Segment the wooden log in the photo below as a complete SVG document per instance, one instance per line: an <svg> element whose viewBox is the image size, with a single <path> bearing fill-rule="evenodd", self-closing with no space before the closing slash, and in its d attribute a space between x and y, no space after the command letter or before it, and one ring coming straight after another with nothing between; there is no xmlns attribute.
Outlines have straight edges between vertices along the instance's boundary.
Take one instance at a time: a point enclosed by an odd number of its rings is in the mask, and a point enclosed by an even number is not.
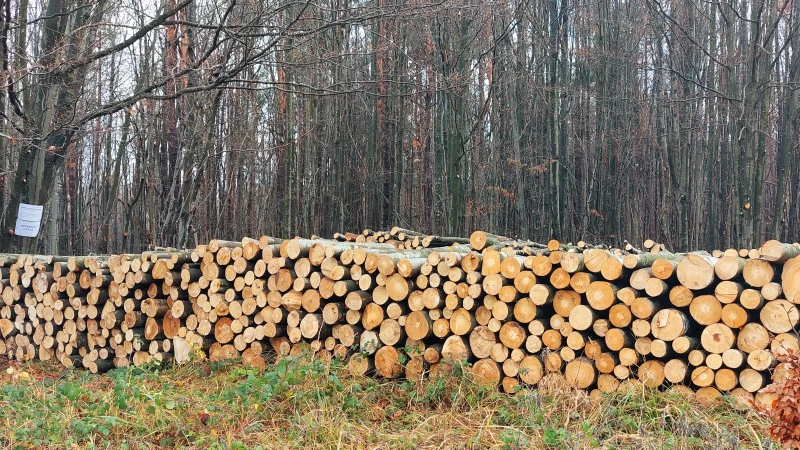
<svg viewBox="0 0 800 450"><path fill-rule="evenodd" d="M770 262L779 263L783 264L793 258L800 256L800 248L788 243L782 243L776 240L769 240L760 247L760 254L763 259Z"/></svg>
<svg viewBox="0 0 800 450"><path fill-rule="evenodd" d="M722 355L717 353L711 353L706 355L705 364L707 366L716 372L719 369L723 366Z"/></svg>
<svg viewBox="0 0 800 450"><path fill-rule="evenodd" d="M743 284L732 281L722 281L716 285L714 292L715 297L723 304L728 304L732 303L738 299L744 289Z"/></svg>
<svg viewBox="0 0 800 450"><path fill-rule="evenodd" d="M671 383L676 384L682 384L686 382L689 371L689 366L683 359L671 359L665 363L663 371L665 379Z"/></svg>
<svg viewBox="0 0 800 450"><path fill-rule="evenodd" d="M584 355L591 360L595 360L597 356L606 350L604 343L599 340L595 340L592 336L585 336L585 342L583 347Z"/></svg>
<svg viewBox="0 0 800 450"><path fill-rule="evenodd" d="M596 311L586 305L576 305L569 312L569 322L575 330L579 330L581 331L588 330L598 318Z"/></svg>
<svg viewBox="0 0 800 450"><path fill-rule="evenodd" d="M571 385L580 389L587 389L595 383L597 375L595 368L591 361L589 359L581 357L582 358L577 358L567 363L564 374L567 381Z"/></svg>
<svg viewBox="0 0 800 450"><path fill-rule="evenodd" d="M498 333L499 340L507 347L510 349L516 349L521 347L525 342L527 335L525 330L519 323L511 321L513 322L507 322L503 324Z"/></svg>
<svg viewBox="0 0 800 450"><path fill-rule="evenodd" d="M657 312L650 323L651 327L650 331L655 338L669 342L679 337L687 334L690 330L690 322L684 313L676 309L668 308L670 309L663 309Z"/></svg>
<svg viewBox="0 0 800 450"><path fill-rule="evenodd" d="M712 386L702 387L703 388L698 389L695 395L698 401L703 404L712 404L718 401L722 397L722 393L718 390Z"/></svg>
<svg viewBox="0 0 800 450"><path fill-rule="evenodd" d="M760 288L771 282L773 280L775 273L773 266L767 261L759 259L751 259L746 262L742 274L746 283L753 287Z"/></svg>
<svg viewBox="0 0 800 450"><path fill-rule="evenodd" d="M771 282L764 285L761 289L761 294L764 299L769 301L777 299L781 296L783 292L781 284L776 282Z"/></svg>
<svg viewBox="0 0 800 450"><path fill-rule="evenodd" d="M302 336L306 339L324 340L326 338L331 335L331 325L324 321L322 314L305 314L301 320L299 326Z"/></svg>
<svg viewBox="0 0 800 450"><path fill-rule="evenodd" d="M539 383L544 374L544 367L541 359L535 356L527 355L519 362L519 379L527 385L533 386Z"/></svg>
<svg viewBox="0 0 800 450"><path fill-rule="evenodd" d="M659 297L668 293L669 291L669 287L666 282L660 279L654 277L647 280L645 284L645 291L648 296L653 297Z"/></svg>
<svg viewBox="0 0 800 450"><path fill-rule="evenodd" d="M597 382L597 388L600 392L608 394L616 392L619 388L620 382L618 378L611 374L601 373L603 374L598 375Z"/></svg>
<svg viewBox="0 0 800 450"><path fill-rule="evenodd" d="M662 309L663 302L657 302L647 297L636 297L630 305L630 315L638 319L650 320L656 313Z"/></svg>
<svg viewBox="0 0 800 450"><path fill-rule="evenodd" d="M477 358L486 358L490 356L492 348L496 342L496 335L487 326L477 326L471 332L469 338L469 344L472 354Z"/></svg>
<svg viewBox="0 0 800 450"><path fill-rule="evenodd" d="M677 269L677 276L680 284L692 290L701 290L706 288L711 285L715 278L715 273L714 269L718 259L705 254L689 253L680 260Z"/></svg>
<svg viewBox="0 0 800 450"><path fill-rule="evenodd" d="M716 371L715 376L714 383L715 387L721 391L730 391L734 389L738 384L738 378L737 374L732 370L727 368L723 368Z"/></svg>
<svg viewBox="0 0 800 450"><path fill-rule="evenodd" d="M715 266L715 275L721 280L731 280L740 276L745 266L746 260L737 256L724 256L718 260Z"/></svg>
<svg viewBox="0 0 800 450"><path fill-rule="evenodd" d="M482 283L483 291L488 295L498 295L502 287L506 285L507 280L499 274L489 274L484 277Z"/></svg>
<svg viewBox="0 0 800 450"><path fill-rule="evenodd" d="M616 295L618 290L617 286L606 281L597 281L592 283L591 283L586 292L586 299L590 306L597 311L604 311L610 308L616 300Z"/></svg>
<svg viewBox="0 0 800 450"><path fill-rule="evenodd" d="M491 386L498 386L502 377L498 363L489 358L484 358L475 362L471 370L475 378L475 381L482 385Z"/></svg>
<svg viewBox="0 0 800 450"><path fill-rule="evenodd" d="M795 304L783 299L778 299L766 303L760 311L760 322L766 329L773 333L785 333L794 330L800 320L800 313Z"/></svg>
<svg viewBox="0 0 800 450"><path fill-rule="evenodd" d="M753 393L758 391L769 383L769 379L767 374L758 371L751 368L745 368L739 375L739 385L748 392Z"/></svg>
<svg viewBox="0 0 800 450"><path fill-rule="evenodd" d="M722 353L722 362L724 366L733 369L737 369L743 366L743 365L746 360L746 354L740 350L731 348Z"/></svg>
<svg viewBox="0 0 800 450"><path fill-rule="evenodd" d="M552 303L556 292L551 286L541 284L537 284L530 289L529 296L533 303L538 306L543 306L548 305Z"/></svg>
<svg viewBox="0 0 800 450"><path fill-rule="evenodd" d="M452 333L458 336L463 336L469 334L477 324L476 317L464 308L460 308L453 312L449 321L449 328Z"/></svg>
<svg viewBox="0 0 800 450"><path fill-rule="evenodd" d="M513 279L514 286L519 293L524 294L529 294L530 290L537 284L537 280L533 272L527 271L520 271Z"/></svg>
<svg viewBox="0 0 800 450"><path fill-rule="evenodd" d="M608 252L602 249L588 249L583 252L584 265L586 269L590 272L595 273L599 273L602 267L603 262L608 258L609 254Z"/></svg>
<svg viewBox="0 0 800 450"><path fill-rule="evenodd" d="M787 356L794 352L800 351L800 343L798 343L798 336L794 333L780 333L774 337L770 344L770 349L773 355L779 358Z"/></svg>
<svg viewBox="0 0 800 450"><path fill-rule="evenodd" d="M736 341L736 337L733 331L727 325L720 323L717 323L706 326L701 333L701 345L707 352L721 354L725 351L733 347Z"/></svg>
<svg viewBox="0 0 800 450"><path fill-rule="evenodd" d="M393 346L406 338L406 334L403 328L397 320L389 318L383 321L380 327L378 336L382 343L388 346Z"/></svg>
<svg viewBox="0 0 800 450"><path fill-rule="evenodd" d="M624 287L617 290L617 296L618 300L626 305L630 306L636 298L641 297L640 292L630 287Z"/></svg>
<svg viewBox="0 0 800 450"><path fill-rule="evenodd" d="M515 320L521 323L529 323L538 317L542 311L542 309L538 308L536 304L529 298L522 298L514 304L513 313Z"/></svg>
<svg viewBox="0 0 800 450"><path fill-rule="evenodd" d="M495 274L499 274L500 272L501 263L503 256L500 252L491 248L487 248L482 255L481 274L484 276Z"/></svg>
<svg viewBox="0 0 800 450"><path fill-rule="evenodd" d="M800 303L800 256L797 256L785 262L782 269L781 276L781 283L783 292L786 299L791 302L796 304Z"/></svg>
<svg viewBox="0 0 800 450"><path fill-rule="evenodd" d="M487 247L511 241L512 239L479 231L475 231L470 235L469 244L473 250L480 251Z"/></svg>
<svg viewBox="0 0 800 450"><path fill-rule="evenodd" d="M560 262L561 268L569 274L573 274L586 269L583 263L583 254L574 252L566 252L562 257Z"/></svg>
<svg viewBox="0 0 800 450"><path fill-rule="evenodd" d="M701 295L694 298L691 303L689 308L690 314L694 320L701 325L710 325L714 323L719 322L721 318L722 308L721 304L714 295Z"/></svg>
<svg viewBox="0 0 800 450"><path fill-rule="evenodd" d="M672 350L676 353L680 355L684 355L695 349L699 346L700 342L697 338L693 337L685 336L680 336L673 340L671 344Z"/></svg>
<svg viewBox="0 0 800 450"><path fill-rule="evenodd" d="M562 289L562 290L557 291L553 297L553 308L557 314L563 317L568 317L572 309L581 302L581 296L574 291Z"/></svg>
<svg viewBox="0 0 800 450"><path fill-rule="evenodd" d="M625 270L623 264L623 258L610 253L607 258L602 262L600 272L601 276L608 281L614 281L622 278L625 274Z"/></svg>
<svg viewBox="0 0 800 450"><path fill-rule="evenodd" d="M751 289L743 289L739 297L739 302L743 308L750 310L759 310L763 307L765 299L760 291L755 289Z"/></svg>
<svg viewBox="0 0 800 450"><path fill-rule="evenodd" d="M691 383L698 387L706 387L710 386L714 383L715 373L712 369L706 366L702 365L693 369L690 376Z"/></svg>
<svg viewBox="0 0 800 450"><path fill-rule="evenodd" d="M664 371L665 363L658 360L648 360L640 365L637 371L637 376L644 386L651 388L656 388L662 385L665 379L665 375Z"/></svg>
<svg viewBox="0 0 800 450"><path fill-rule="evenodd" d="M678 285L671 288L669 295L670 302L673 306L678 307L685 307L690 305L694 297L694 295L690 289L682 285Z"/></svg>
<svg viewBox="0 0 800 450"><path fill-rule="evenodd" d="M384 346L376 351L374 358L374 364L376 373L382 377L391 379L398 378L404 371L403 367L400 361L400 354L394 346Z"/></svg>
<svg viewBox="0 0 800 450"><path fill-rule="evenodd" d="M756 350L768 348L770 337L768 330L761 324L752 322L746 325L741 329L736 343L738 349L748 354Z"/></svg>
<svg viewBox="0 0 800 450"><path fill-rule="evenodd" d="M766 371L773 368L778 364L778 361L770 350L756 350L747 355L747 362L748 366L758 371Z"/></svg>
<svg viewBox="0 0 800 450"><path fill-rule="evenodd" d="M631 324L632 319L631 308L621 302L612 306L609 310L608 320L613 326L619 328L626 327Z"/></svg>
<svg viewBox="0 0 800 450"><path fill-rule="evenodd" d="M544 256L536 256L531 259L529 265L532 272L538 277L545 277L549 276L553 269L553 265L550 261L548 257Z"/></svg>
<svg viewBox="0 0 800 450"><path fill-rule="evenodd" d="M354 353L349 359L346 368L352 375L357 376L363 376L370 372L374 370L374 366L373 359L360 353Z"/></svg>
<svg viewBox="0 0 800 450"><path fill-rule="evenodd" d="M442 359L447 359L455 361L468 361L471 356L471 351L461 336L453 335L448 337L442 345L441 352Z"/></svg>
<svg viewBox="0 0 800 450"><path fill-rule="evenodd" d="M595 366L600 374L609 374L613 373L614 368L620 363L620 358L616 353L606 352L607 353L602 353L596 356L595 360Z"/></svg>
<svg viewBox="0 0 800 450"><path fill-rule="evenodd" d="M633 347L635 340L628 330L619 328L611 328L606 334L605 339L605 343L609 350L618 351L626 347Z"/></svg>
<svg viewBox="0 0 800 450"><path fill-rule="evenodd" d="M651 271L654 278L665 281L669 280L676 275L676 271L678 263L679 255L670 255L670 258L662 257L655 260L651 267Z"/></svg>

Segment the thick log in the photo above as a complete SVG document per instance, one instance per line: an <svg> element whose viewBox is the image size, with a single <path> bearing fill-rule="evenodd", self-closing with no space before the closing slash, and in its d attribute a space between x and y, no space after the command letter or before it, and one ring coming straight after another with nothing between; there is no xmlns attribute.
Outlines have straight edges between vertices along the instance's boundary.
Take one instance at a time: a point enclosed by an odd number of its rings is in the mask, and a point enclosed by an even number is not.
<svg viewBox="0 0 800 450"><path fill-rule="evenodd" d="M586 297L587 301L592 308L598 311L604 311L610 308L615 301L618 288L617 286L606 281L596 281L591 283L586 292Z"/></svg>
<svg viewBox="0 0 800 450"><path fill-rule="evenodd" d="M771 282L774 279L775 271L772 265L767 261L759 259L751 259L746 262L742 274L746 283L753 287L760 288Z"/></svg>
<svg viewBox="0 0 800 450"><path fill-rule="evenodd" d="M690 322L684 313L676 309L669 308L658 311L653 317L651 324L651 332L654 337L668 342L685 335L690 331Z"/></svg>
<svg viewBox="0 0 800 450"><path fill-rule="evenodd" d="M736 337L731 328L721 323L715 323L704 328L701 334L701 345L707 352L721 354L725 351L733 347L736 342Z"/></svg>
<svg viewBox="0 0 800 450"><path fill-rule="evenodd" d="M769 383L769 378L767 374L758 371L751 368L746 368L739 375L739 385L748 392L753 393L758 391Z"/></svg>
<svg viewBox="0 0 800 450"><path fill-rule="evenodd" d="M441 353L442 358L457 361L468 361L471 356L471 352L461 336L453 335L446 339L442 346Z"/></svg>
<svg viewBox="0 0 800 450"><path fill-rule="evenodd" d="M499 368L498 363L489 358L483 358L474 363L471 370L477 382L484 385L491 386L497 386L500 382L502 376Z"/></svg>
<svg viewBox="0 0 800 450"><path fill-rule="evenodd" d="M583 261L585 268L589 271L593 273L599 273L601 270L603 262L609 257L609 253L607 251L600 249L588 249L583 252Z"/></svg>
<svg viewBox="0 0 800 450"><path fill-rule="evenodd" d="M785 263L782 270L781 279L782 289L787 300L796 304L800 304L800 256L796 256Z"/></svg>
<svg viewBox="0 0 800 450"><path fill-rule="evenodd" d="M625 269L623 265L623 258L615 255L611 254L602 262L600 273L603 278L608 281L613 281L618 280L625 275Z"/></svg>
<svg viewBox="0 0 800 450"><path fill-rule="evenodd" d="M738 349L748 354L756 350L768 348L767 347L770 341L770 336L768 331L762 324L750 322L741 329L736 343Z"/></svg>
<svg viewBox="0 0 800 450"><path fill-rule="evenodd" d="M740 276L745 266L746 260L737 256L724 256L718 260L714 268L716 276L721 280L731 280Z"/></svg>
<svg viewBox="0 0 800 450"><path fill-rule="evenodd" d="M690 376L691 381L695 386L700 387L706 387L710 386L714 383L715 373L712 369L706 366L701 365L693 369Z"/></svg>
<svg viewBox="0 0 800 450"><path fill-rule="evenodd" d="M516 349L521 347L525 342L527 335L524 328L516 322L506 322L500 329L498 335L499 339L504 345L510 349Z"/></svg>
<svg viewBox="0 0 800 450"><path fill-rule="evenodd" d="M771 240L766 242L760 247L760 256L767 261L782 264L793 258L800 256L800 248L788 243L782 243L776 240Z"/></svg>
<svg viewBox="0 0 800 450"><path fill-rule="evenodd" d="M765 299L760 291L755 289L751 289L743 289L739 297L739 302L744 309L753 310L759 310L763 307Z"/></svg>
<svg viewBox="0 0 800 450"><path fill-rule="evenodd" d="M680 336L672 341L671 346L674 352L680 355L684 355L695 349L699 346L700 342L697 338L693 337L684 336Z"/></svg>
<svg viewBox="0 0 800 450"><path fill-rule="evenodd" d="M556 291L550 286L541 284L537 284L530 289L529 296L533 303L538 306L544 306L552 303Z"/></svg>
<svg viewBox="0 0 800 450"><path fill-rule="evenodd" d="M710 325L720 321L722 312L722 306L715 296L709 295L701 295L693 299L690 305L689 310L692 317L695 321L701 325Z"/></svg>
<svg viewBox="0 0 800 450"><path fill-rule="evenodd" d="M564 374L568 383L580 389L587 389L595 383L597 375L595 368L591 361L589 359L581 357L582 358L577 358L567 363Z"/></svg>
<svg viewBox="0 0 800 450"><path fill-rule="evenodd" d="M512 241L512 239L483 232L484 231L475 231L470 235L469 244L473 250L480 251L487 247L490 247L499 244L508 243Z"/></svg>
<svg viewBox="0 0 800 450"><path fill-rule="evenodd" d="M402 364L400 361L400 353L392 346L384 346L377 350L374 357L374 364L376 372L379 376L392 379L397 378L404 372Z"/></svg>
<svg viewBox="0 0 800 450"><path fill-rule="evenodd" d="M794 330L800 320L800 313L796 305L784 299L778 299L766 303L760 311L760 322L766 329L774 333L785 333Z"/></svg>
<svg viewBox="0 0 800 450"><path fill-rule="evenodd" d="M693 253L689 253L680 260L677 269L677 276L680 284L692 290L701 290L706 288L711 285L715 278L715 273L714 269L718 259L704 254Z"/></svg>
<svg viewBox="0 0 800 450"><path fill-rule="evenodd" d="M665 375L664 371L665 363L658 360L648 360L639 366L637 373L639 380L647 387L652 388L656 388L662 385L665 379Z"/></svg>

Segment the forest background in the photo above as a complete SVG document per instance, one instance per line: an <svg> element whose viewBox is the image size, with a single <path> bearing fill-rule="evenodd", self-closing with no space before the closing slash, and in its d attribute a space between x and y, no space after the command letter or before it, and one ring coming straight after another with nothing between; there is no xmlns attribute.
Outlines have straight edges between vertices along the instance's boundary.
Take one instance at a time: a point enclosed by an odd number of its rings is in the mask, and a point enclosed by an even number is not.
<svg viewBox="0 0 800 450"><path fill-rule="evenodd" d="M757 246L766 239L798 240L800 229L800 150L798 104L800 45L800 3L783 0L106 0L0 0L0 189L0 250L68 254L140 251L152 245L190 247L213 238L237 239L265 234L284 237L402 226L433 234L463 236L476 229L514 237L621 244L651 238L677 250ZM19 202L46 206L38 240L13 236Z"/></svg>

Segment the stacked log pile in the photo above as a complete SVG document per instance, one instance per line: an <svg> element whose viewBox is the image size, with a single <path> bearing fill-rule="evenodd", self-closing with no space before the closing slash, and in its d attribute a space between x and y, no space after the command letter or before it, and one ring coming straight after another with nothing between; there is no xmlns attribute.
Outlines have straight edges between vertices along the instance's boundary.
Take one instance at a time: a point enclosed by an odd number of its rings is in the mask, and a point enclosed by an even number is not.
<svg viewBox="0 0 800 450"><path fill-rule="evenodd" d="M579 388L612 393L624 380L637 380L647 386L684 385L710 397L725 392L751 399L767 382L785 375L779 358L798 347L800 288L800 245L769 241L759 249L672 254L649 240L640 250L629 244L624 250L554 241L542 244L476 232L469 238L432 236L397 228L390 231L335 235L333 240L263 238L211 242L191 250L160 249L140 254L76 257L9 255L1 256L2 298L0 309L0 353L19 360L42 359L99 372L132 364L182 362L200 354L213 360L241 357L246 364L264 368L266 353L293 354L308 344L320 358L344 357L351 372L415 380L445 372L451 360L466 360L479 379L513 393L520 386L535 386L544 376L557 372Z"/></svg>

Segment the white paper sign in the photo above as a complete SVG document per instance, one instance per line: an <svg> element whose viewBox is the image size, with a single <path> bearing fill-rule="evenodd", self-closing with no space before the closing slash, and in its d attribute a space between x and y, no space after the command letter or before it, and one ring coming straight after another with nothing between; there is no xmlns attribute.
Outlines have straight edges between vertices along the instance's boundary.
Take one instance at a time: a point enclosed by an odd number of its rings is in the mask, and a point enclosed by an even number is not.
<svg viewBox="0 0 800 450"><path fill-rule="evenodd" d="M43 205L33 205L21 203L19 205L18 215L15 230L15 235L22 237L36 237L39 233L43 211Z"/></svg>

